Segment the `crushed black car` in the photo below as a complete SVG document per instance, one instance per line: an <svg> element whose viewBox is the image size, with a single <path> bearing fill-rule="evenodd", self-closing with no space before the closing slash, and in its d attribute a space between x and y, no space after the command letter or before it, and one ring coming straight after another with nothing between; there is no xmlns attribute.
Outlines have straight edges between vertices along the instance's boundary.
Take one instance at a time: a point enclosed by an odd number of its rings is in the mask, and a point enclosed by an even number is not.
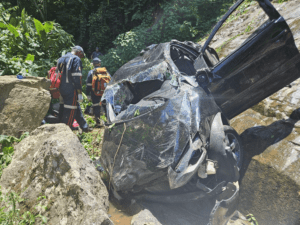
<svg viewBox="0 0 300 225"><path fill-rule="evenodd" d="M124 65L115 73L102 98L102 102L106 104L107 117L110 128L105 130L102 152L100 160L103 166L110 176L110 185L114 192L122 196L122 193L141 193L146 198L159 201L187 201L196 200L206 196L217 195L224 191L224 187L233 190L232 185L239 180L239 171L242 165L243 151L242 144L238 134L230 125L229 120L300 77L300 57L299 52L295 45L293 36L289 27L284 19L268 0L258 0L259 4L269 19L252 34L247 40L232 53L220 61L217 52L208 45L218 30L230 15L244 1L241 0L234 4L218 23L203 46L189 41L183 42L175 40L165 43L150 46L141 52L139 56L133 59ZM166 195L162 195L157 198L153 195L145 195L145 193L181 193L170 198Z"/></svg>

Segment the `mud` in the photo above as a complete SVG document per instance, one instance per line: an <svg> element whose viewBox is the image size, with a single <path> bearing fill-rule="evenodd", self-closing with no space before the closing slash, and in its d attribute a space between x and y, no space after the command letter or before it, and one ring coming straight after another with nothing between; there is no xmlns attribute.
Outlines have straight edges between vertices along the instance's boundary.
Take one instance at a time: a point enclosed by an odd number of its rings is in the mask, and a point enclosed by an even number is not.
<svg viewBox="0 0 300 225"><path fill-rule="evenodd" d="M133 216L129 214L128 213L124 208L124 206L122 206L113 201L110 201L109 209L108 213L111 217L110 218L113 222L116 225L129 225L131 224L131 220Z"/></svg>

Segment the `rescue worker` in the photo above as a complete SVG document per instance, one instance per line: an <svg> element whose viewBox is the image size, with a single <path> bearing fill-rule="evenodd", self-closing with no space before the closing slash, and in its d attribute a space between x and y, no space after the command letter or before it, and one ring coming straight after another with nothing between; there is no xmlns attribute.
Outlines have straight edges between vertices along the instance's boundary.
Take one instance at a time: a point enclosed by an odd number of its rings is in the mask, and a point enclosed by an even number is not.
<svg viewBox="0 0 300 225"><path fill-rule="evenodd" d="M91 59L98 58L98 57L103 55L99 50L99 49L100 48L96 47L96 51L93 52L91 56Z"/></svg>
<svg viewBox="0 0 300 225"><path fill-rule="evenodd" d="M92 88L93 73L95 68L100 68L101 66L101 61L99 58L95 58L94 57L93 62L94 69L89 71L86 82L87 85L86 90L86 94L89 101L92 101L93 105L92 106L93 112L95 116L96 124L97 127L101 127L103 124L102 120L101 122L100 119L100 114L101 112L105 115L106 108L105 110L105 105L100 103L102 95L100 96L96 96L93 91ZM109 73L107 71L107 74L111 77Z"/></svg>
<svg viewBox="0 0 300 225"><path fill-rule="evenodd" d="M86 121L83 116L79 103L83 101L81 80L82 78L82 64L81 60L84 56L84 52L81 46L74 46L70 52L58 59L57 66L57 70L62 73L62 76L60 88L59 88L61 96L60 101L61 107L63 103L63 111L61 121L66 124L72 129L73 129L72 125L75 118L76 119L83 132L91 131ZM60 113L62 110L60 106Z"/></svg>

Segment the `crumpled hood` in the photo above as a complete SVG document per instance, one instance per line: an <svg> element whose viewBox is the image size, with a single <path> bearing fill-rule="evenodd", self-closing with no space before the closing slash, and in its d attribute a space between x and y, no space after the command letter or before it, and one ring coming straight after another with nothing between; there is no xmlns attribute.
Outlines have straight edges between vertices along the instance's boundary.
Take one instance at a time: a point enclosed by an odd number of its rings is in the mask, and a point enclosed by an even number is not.
<svg viewBox="0 0 300 225"><path fill-rule="evenodd" d="M111 182L116 191L130 190L134 187L146 185L160 177L167 176L168 167L172 166L174 168L196 135L199 134L201 140L199 148L206 147L210 131L211 121L216 113L220 111L213 98L198 85L194 76L182 76L170 56L170 43L165 43L156 46L144 54L130 61L117 71L104 93L102 101L106 100L108 120L115 125L110 129L105 130L104 139L101 156L101 163L112 177Z"/></svg>

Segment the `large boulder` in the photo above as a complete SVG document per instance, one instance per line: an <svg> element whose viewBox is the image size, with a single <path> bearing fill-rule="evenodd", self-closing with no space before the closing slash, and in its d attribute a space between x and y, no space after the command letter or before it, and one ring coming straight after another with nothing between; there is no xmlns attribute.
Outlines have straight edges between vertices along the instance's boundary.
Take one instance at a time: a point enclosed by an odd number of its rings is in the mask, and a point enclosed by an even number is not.
<svg viewBox="0 0 300 225"><path fill-rule="evenodd" d="M250 212L254 214L259 224L269 225L274 224L281 225L295 225L300 223L300 141L299 137L300 131L300 122L292 119L286 119L278 120L275 118L267 117L250 109L246 111L232 120L231 125L240 133L245 152L243 169L242 167L240 190L240 200L239 209L242 213L246 213Z"/></svg>
<svg viewBox="0 0 300 225"><path fill-rule="evenodd" d="M40 196L47 196L42 200L41 205L47 206L47 212L40 207L40 213L48 218L48 224L59 225L93 224L109 225L113 224L106 213L109 207L108 194L106 187L102 181L98 172L89 157L86 151L79 141L78 137L73 133L69 127L64 124L49 125L44 125L31 132L30 136L21 141L16 147L12 162L3 172L0 183L4 192L13 191L20 193L21 197L27 200L22 203L25 210L34 211L34 207L38 204L37 198Z"/></svg>
<svg viewBox="0 0 300 225"><path fill-rule="evenodd" d="M49 92L50 81L46 78L28 77L22 79L18 79L14 76L0 76L0 134L2 134L19 137L22 133L27 131L30 132L32 131L40 125L47 112L48 111L51 99L51 96Z"/></svg>

